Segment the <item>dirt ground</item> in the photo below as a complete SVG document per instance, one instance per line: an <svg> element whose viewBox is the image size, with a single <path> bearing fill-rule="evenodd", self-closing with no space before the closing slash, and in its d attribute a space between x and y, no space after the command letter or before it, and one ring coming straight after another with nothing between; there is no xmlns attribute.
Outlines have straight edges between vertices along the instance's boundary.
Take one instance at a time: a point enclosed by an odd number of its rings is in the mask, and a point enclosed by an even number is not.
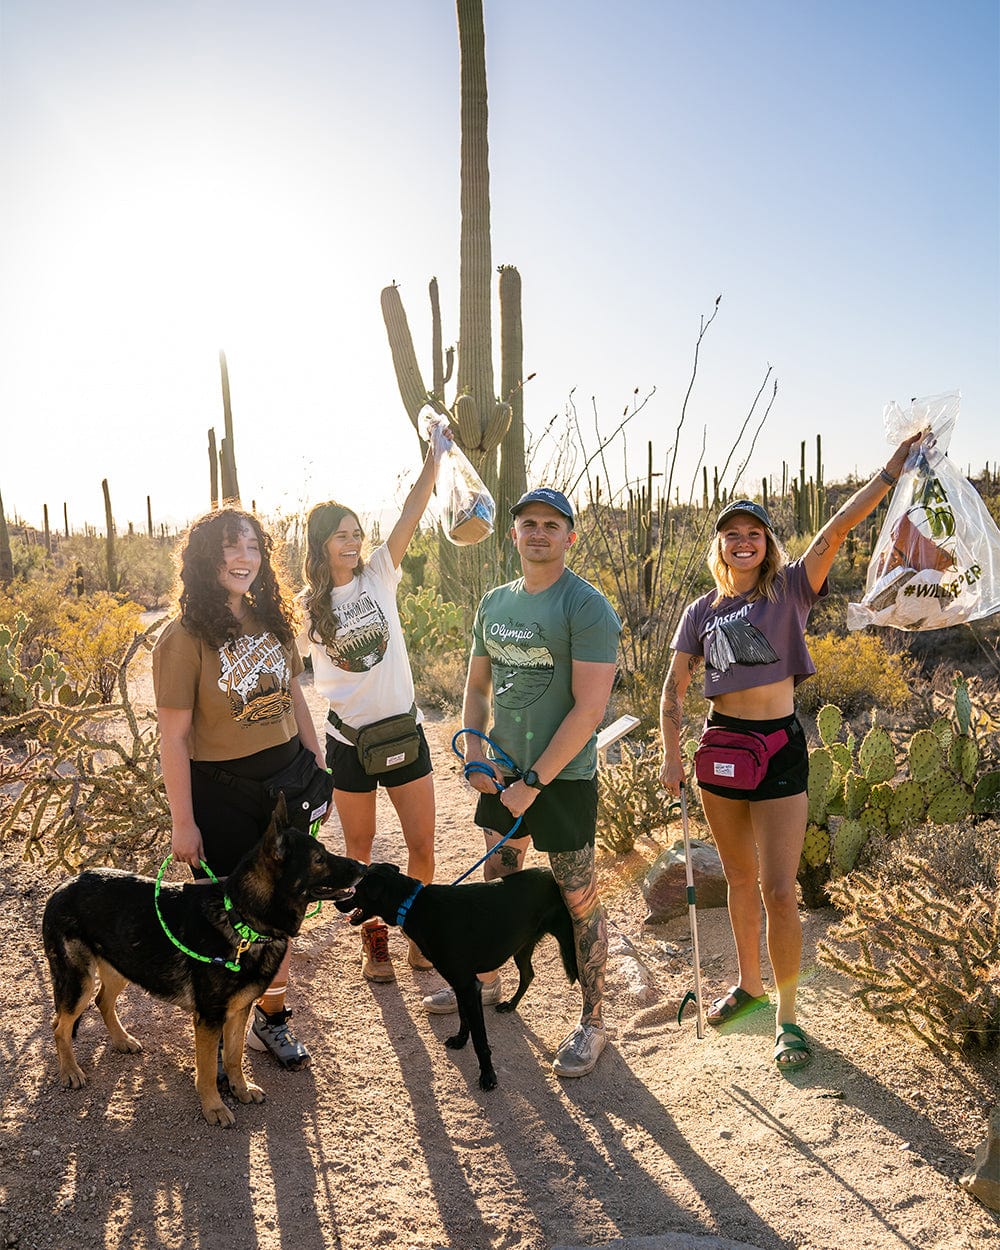
<svg viewBox="0 0 1000 1250"><path fill-rule="evenodd" d="M426 1015L420 997L442 984L435 972L412 972L398 929L390 936L398 980L371 986L360 978L358 933L328 904L297 941L290 1001L297 1031L313 1052L309 1070L285 1073L266 1055L248 1052L246 1062L268 1095L263 1105L237 1106L234 1129L210 1128L202 1121L193 1085L193 1032L189 1017L130 988L119 1002L124 1025L145 1041L142 1055L111 1051L98 1013L90 1009L81 1021L76 1051L91 1083L79 1092L57 1086L47 974L39 936L42 908L55 882L23 863L16 845L0 849L0 925L4 991L0 1131L0 1248L183 1247L187 1250L363 1250L376 1246L490 1250L549 1250L664 1234L713 1234L767 1250L979 1250L1000 1240L1000 1220L955 1184L985 1134L988 1109L1000 1086L1000 1060L939 1059L917 1041L875 1023L852 999L850 983L816 964L813 951L834 913L808 912L800 1019L815 1044L816 1060L800 1074L781 1075L772 1062L773 1013L763 1012L698 1041L691 1012L678 1026L677 1004L693 983L688 919L648 927L639 881L661 847L648 841L629 857L600 856L611 939L607 1001L610 1042L593 1075L562 1082L548 1066L556 1047L578 1018L579 992L566 984L551 940L538 949L536 981L516 1015L486 1014L500 1088L481 1093L474 1053L443 1048L454 1018ZM473 801L448 747L455 724L438 719L427 725L438 779L437 880L452 881L482 854L471 819ZM733 972L732 944L724 911L702 911L699 928L706 996L723 991ZM405 850L389 803L384 804L375 857L405 864ZM332 850L343 850L335 819L322 835Z"/></svg>

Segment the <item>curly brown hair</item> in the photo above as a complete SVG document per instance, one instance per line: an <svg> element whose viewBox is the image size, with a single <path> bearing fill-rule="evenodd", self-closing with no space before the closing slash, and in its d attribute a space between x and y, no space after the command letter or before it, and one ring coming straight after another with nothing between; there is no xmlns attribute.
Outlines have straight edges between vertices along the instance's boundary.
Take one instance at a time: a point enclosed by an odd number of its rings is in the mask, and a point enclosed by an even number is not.
<svg viewBox="0 0 1000 1250"><path fill-rule="evenodd" d="M255 533L261 552L261 567L248 592L247 598L258 621L285 645L290 646L295 636L295 611L271 562L275 544L254 515L232 507L225 507L206 514L194 521L186 531L179 555L179 575L182 588L179 598L182 624L190 633L214 647L221 647L239 635L242 627L228 606L228 594L219 581L224 543L236 541L242 523L247 523Z"/></svg>
<svg viewBox="0 0 1000 1250"><path fill-rule="evenodd" d="M777 601L783 580L780 575L788 562L788 556L780 542L769 529L765 529L766 547L765 555L759 570L759 578L756 586L747 597L750 602L763 597L773 602ZM708 551L707 564L715 582L717 593L712 605L718 604L723 598L738 595L733 578L733 572L722 557L722 534L716 533Z"/></svg>
<svg viewBox="0 0 1000 1250"><path fill-rule="evenodd" d="M303 589L299 597L310 618L309 636L311 640L323 644L332 643L337 633L338 619L331 606L330 595L333 585L326 549L326 544L339 527L345 516L355 517L361 529L357 513L353 509L335 501L327 501L316 505L308 512L306 528L307 545L303 563ZM364 566L360 557L355 572L356 577Z"/></svg>

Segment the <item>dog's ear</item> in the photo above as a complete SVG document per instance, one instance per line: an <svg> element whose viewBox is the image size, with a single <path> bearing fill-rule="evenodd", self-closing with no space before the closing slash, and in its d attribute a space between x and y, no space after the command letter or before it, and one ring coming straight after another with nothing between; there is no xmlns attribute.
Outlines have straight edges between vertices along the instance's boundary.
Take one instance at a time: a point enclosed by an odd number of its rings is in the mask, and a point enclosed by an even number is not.
<svg viewBox="0 0 1000 1250"><path fill-rule="evenodd" d="M278 828L285 828L288 824L288 818L287 807L284 792L280 790L273 812L272 819L276 824Z"/></svg>

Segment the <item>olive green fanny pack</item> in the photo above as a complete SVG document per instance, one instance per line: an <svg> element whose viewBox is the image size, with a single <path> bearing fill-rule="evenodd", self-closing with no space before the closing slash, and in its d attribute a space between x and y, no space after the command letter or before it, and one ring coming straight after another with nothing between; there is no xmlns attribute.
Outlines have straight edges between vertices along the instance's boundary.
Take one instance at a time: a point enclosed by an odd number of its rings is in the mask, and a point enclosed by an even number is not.
<svg viewBox="0 0 1000 1250"><path fill-rule="evenodd" d="M413 763L417 758L422 743L416 719L416 704L407 712L385 718L358 729L349 726L330 708L328 720L356 749L359 761L365 773L370 776L392 771Z"/></svg>

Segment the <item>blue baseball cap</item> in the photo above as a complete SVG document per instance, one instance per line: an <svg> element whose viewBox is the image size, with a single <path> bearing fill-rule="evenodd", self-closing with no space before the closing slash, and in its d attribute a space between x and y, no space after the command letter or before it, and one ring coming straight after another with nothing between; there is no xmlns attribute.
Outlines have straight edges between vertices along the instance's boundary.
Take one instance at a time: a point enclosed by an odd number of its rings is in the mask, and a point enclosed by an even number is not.
<svg viewBox="0 0 1000 1250"><path fill-rule="evenodd" d="M516 517L521 510L529 504L536 502L548 505L567 517L571 525L575 522L572 507L563 493L548 487L541 487L526 492L510 509L511 515Z"/></svg>
<svg viewBox="0 0 1000 1250"><path fill-rule="evenodd" d="M770 532L774 532L770 518L767 511L762 505L750 500L743 499L731 502L724 507L718 516L715 527L717 532L721 529L726 520L738 513L745 513L760 521Z"/></svg>

